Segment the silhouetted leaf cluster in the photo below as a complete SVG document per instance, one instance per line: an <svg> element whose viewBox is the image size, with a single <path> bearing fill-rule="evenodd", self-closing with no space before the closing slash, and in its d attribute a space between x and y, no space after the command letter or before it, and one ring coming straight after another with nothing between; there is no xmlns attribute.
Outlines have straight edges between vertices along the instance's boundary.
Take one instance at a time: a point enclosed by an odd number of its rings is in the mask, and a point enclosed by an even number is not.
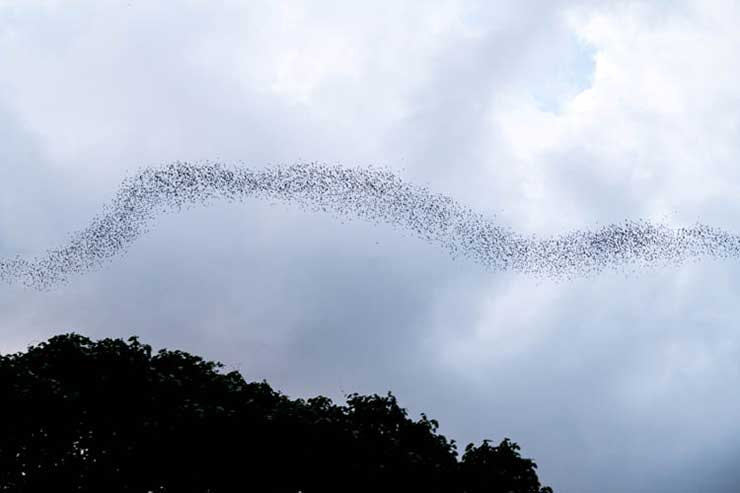
<svg viewBox="0 0 740 493"><path fill-rule="evenodd" d="M22 353L0 356L0 491L27 492L237 492L244 491L294 493L368 492L543 493L551 490L540 486L533 461L520 457L518 446L507 439L496 447L485 441L478 447L469 444L459 462L455 444L437 432L438 423L424 416L414 422L392 395L348 395L346 405L336 405L326 397L293 400L273 390L267 383L247 383L238 372L223 373L220 365L181 351L162 350L156 353L136 338L93 341L77 334L59 335Z"/></svg>

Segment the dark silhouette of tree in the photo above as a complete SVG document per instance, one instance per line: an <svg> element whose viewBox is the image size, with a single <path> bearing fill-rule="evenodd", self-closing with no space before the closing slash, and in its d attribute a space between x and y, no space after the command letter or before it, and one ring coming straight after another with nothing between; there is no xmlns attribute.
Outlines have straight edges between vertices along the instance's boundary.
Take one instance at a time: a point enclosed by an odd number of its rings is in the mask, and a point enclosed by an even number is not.
<svg viewBox="0 0 740 493"><path fill-rule="evenodd" d="M520 446L506 438L497 446L491 446L489 440L484 440L480 446L476 447L471 443L466 447L460 467L460 478L462 490L468 493L479 492L505 492L552 493L552 489L548 487L541 488L535 471L536 465L532 460L523 458L519 454Z"/></svg>
<svg viewBox="0 0 740 493"><path fill-rule="evenodd" d="M325 397L292 400L274 390L266 383L247 383L238 372L222 373L221 365L181 351L162 350L156 353L136 338L92 340L76 334L58 336L20 353L0 357L0 491L29 493L57 491L94 492L225 492L312 493L357 492L544 493L552 490L540 487L533 461L519 457L518 446L507 439L495 448L485 441L478 448L470 444L459 462L454 442L437 433L438 423L422 414L420 420L412 421L393 395L348 395L346 405L337 405Z"/></svg>

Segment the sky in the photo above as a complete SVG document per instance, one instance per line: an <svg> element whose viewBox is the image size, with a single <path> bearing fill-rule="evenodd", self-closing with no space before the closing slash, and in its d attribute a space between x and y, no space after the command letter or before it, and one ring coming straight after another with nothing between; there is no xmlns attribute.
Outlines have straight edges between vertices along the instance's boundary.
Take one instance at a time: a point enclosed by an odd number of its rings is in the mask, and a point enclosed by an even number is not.
<svg viewBox="0 0 740 493"><path fill-rule="evenodd" d="M518 231L546 236L633 219L646 219L677 227L701 222L740 233L740 204L732 196L740 185L740 5L731 1L688 0L640 2L568 0L369 2L292 1L210 2L0 2L0 257L32 257L62 245L110 202L122 180L143 167L181 161L216 160L255 168L312 161L349 166L385 166L407 180L445 194ZM343 220L280 203L218 203L160 217L127 254L47 292L0 284L0 352L18 351L58 333L76 331L95 338L136 336L155 347L177 348L218 360L252 380L265 380L292 397L393 392L414 418L423 412L441 422L441 432L461 444L511 437L537 462L541 481L564 493L739 491L740 335L737 330L740 266L735 260L710 260L561 280L485 270L393 227Z"/></svg>

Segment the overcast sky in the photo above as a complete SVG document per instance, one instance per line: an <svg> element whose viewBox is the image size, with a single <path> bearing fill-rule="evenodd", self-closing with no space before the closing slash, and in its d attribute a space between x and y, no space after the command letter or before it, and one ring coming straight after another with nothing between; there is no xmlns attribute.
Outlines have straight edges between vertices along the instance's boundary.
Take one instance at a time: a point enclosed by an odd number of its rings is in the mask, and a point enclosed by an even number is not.
<svg viewBox="0 0 740 493"><path fill-rule="evenodd" d="M60 245L89 222L114 195L121 180L143 166L208 159L259 167L303 161L387 166L406 179L451 196L520 231L547 235L643 217L678 227L698 221L740 232L740 6L732 1L610 2L606 1L274 2L0 2L0 257L32 257ZM538 463L541 480L559 492L737 492L740 488L740 329L740 266L737 261L707 261L630 273L607 273L572 281L550 281L519 274L490 272L393 228L337 219L257 200L242 204L218 204L160 218L149 233L105 267L47 292L0 285L0 351L14 351L72 329L95 338L137 335L155 347L179 348L221 361L253 380L265 379L292 397L393 391L415 418L422 411L441 422L441 432L461 443L511 437Z"/></svg>

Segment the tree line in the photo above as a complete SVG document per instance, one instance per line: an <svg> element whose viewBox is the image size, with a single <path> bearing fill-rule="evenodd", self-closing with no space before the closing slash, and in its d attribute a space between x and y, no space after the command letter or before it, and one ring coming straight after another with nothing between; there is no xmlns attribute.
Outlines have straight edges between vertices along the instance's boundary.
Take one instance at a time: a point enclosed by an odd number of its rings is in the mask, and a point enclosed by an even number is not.
<svg viewBox="0 0 740 493"><path fill-rule="evenodd" d="M521 457L518 445L506 438L498 444L485 440L480 445L468 444L460 457L455 442L438 433L438 422L424 415L412 420L393 395L349 395L341 406L322 396L309 399L290 399L264 382L248 382L236 371L224 372L222 365L176 349L155 352L136 338L93 340L75 333L56 336L23 352L0 356L0 491L7 492L225 492L309 493L358 492L493 493L552 493L550 488L541 486L533 460Z"/></svg>

